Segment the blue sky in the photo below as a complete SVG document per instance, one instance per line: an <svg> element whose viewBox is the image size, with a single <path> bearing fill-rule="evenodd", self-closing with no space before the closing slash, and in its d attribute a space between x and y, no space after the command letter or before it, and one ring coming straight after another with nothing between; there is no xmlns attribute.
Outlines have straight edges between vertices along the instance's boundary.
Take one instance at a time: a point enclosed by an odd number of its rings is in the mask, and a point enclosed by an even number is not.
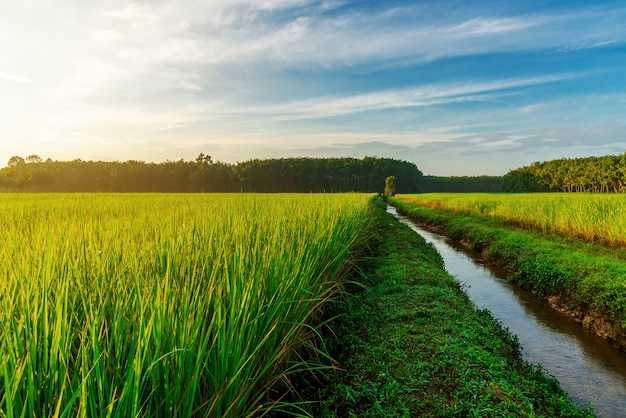
<svg viewBox="0 0 626 418"><path fill-rule="evenodd" d="M0 166L12 156L36 154L56 160L192 160L201 152L230 163L254 158L368 156L398 158L415 163L427 175L499 175L534 161L626 152L626 3L619 1L456 1L228 0L152 1L2 0L0 12Z"/></svg>

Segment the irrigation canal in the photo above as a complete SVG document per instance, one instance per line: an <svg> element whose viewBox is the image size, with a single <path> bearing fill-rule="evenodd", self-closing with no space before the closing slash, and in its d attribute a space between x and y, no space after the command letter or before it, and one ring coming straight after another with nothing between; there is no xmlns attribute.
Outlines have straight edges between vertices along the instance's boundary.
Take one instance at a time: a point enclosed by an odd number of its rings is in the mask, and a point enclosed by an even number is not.
<svg viewBox="0 0 626 418"><path fill-rule="evenodd" d="M580 403L591 402L594 406L597 417L626 417L626 354L622 353L600 338L588 332L572 319L554 310L530 293L506 282L504 272L485 263L479 254L468 250L453 240L441 235L427 231L406 217L398 214L394 207L389 206L388 211L436 247L444 260L447 271L461 282L470 298L479 309L488 309L506 327L518 337L525 360L538 364L559 380L562 388L569 393L574 401Z"/></svg>

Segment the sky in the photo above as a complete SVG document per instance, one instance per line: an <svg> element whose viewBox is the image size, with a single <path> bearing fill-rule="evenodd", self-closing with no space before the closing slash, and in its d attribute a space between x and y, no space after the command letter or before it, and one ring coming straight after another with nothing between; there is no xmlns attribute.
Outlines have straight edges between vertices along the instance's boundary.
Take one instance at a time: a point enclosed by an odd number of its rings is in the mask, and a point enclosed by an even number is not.
<svg viewBox="0 0 626 418"><path fill-rule="evenodd" d="M160 0L140 1L106 0L0 0L0 167L13 156L34 154L54 160L146 161L193 160L200 152L231 164L256 158L309 157L383 157L410 161L426 174L443 176L500 175L534 161L626 153L626 1L541 1L259 0Z"/></svg>

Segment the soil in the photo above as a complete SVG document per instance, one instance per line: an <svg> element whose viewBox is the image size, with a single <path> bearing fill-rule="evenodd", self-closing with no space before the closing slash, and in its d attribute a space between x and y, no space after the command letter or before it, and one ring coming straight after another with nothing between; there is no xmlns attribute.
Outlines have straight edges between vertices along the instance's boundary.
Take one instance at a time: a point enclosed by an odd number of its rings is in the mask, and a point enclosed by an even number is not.
<svg viewBox="0 0 626 418"><path fill-rule="evenodd" d="M565 297L561 295L550 295L544 299L552 308L569 316L586 329L595 334L608 341L614 346L622 351L626 351L626 336L623 331L596 312L583 310L573 306L571 302Z"/></svg>

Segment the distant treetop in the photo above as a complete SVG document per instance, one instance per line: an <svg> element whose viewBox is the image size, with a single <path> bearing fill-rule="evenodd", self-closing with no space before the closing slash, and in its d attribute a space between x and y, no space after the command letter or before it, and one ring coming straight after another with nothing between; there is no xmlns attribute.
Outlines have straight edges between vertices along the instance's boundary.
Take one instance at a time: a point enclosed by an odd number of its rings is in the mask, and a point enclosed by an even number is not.
<svg viewBox="0 0 626 418"><path fill-rule="evenodd" d="M606 192L621 193L626 192L626 153L619 155L597 156L569 159L565 158L543 162L536 162L531 165L512 170L503 177L503 189L508 192L534 192L549 191L572 192L592 192L599 193Z"/></svg>

